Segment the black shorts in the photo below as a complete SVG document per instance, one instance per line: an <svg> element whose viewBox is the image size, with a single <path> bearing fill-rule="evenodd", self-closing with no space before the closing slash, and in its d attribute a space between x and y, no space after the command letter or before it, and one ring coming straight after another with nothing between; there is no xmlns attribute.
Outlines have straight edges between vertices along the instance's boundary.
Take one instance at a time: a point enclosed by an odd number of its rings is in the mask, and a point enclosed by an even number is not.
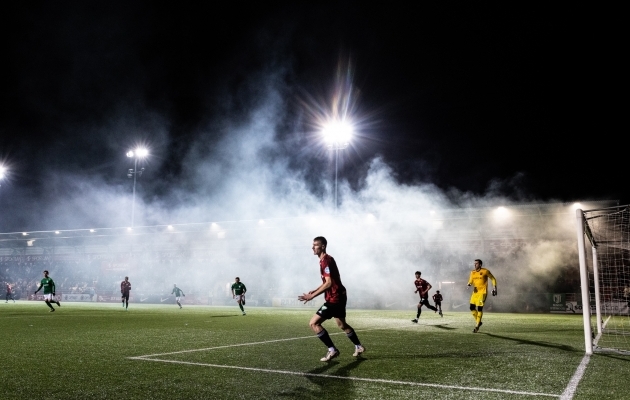
<svg viewBox="0 0 630 400"><path fill-rule="evenodd" d="M328 302L324 303L316 313L316 314L326 320L333 318L346 318L346 304L348 300L344 299L337 303L330 303Z"/></svg>
<svg viewBox="0 0 630 400"><path fill-rule="evenodd" d="M130 294L129 292L125 293L122 293L122 299L126 299L128 302Z"/></svg>

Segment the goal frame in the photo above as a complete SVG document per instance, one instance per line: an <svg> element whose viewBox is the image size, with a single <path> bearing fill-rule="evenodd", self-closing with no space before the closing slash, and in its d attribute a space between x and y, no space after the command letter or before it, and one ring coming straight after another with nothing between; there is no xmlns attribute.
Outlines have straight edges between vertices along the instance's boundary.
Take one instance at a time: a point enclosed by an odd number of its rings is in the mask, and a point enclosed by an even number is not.
<svg viewBox="0 0 630 400"><path fill-rule="evenodd" d="M587 210L576 209L577 233L578 252L580 275L580 279L582 302L582 309L584 329L585 350L586 354L591 355L596 347L598 342L602 335L605 327L602 317L601 306L601 292L599 268L598 255L598 248L601 243L598 243L589 225L586 213L591 213L605 211L615 212L615 210L624 211L630 208L630 205ZM596 321L597 336L593 335L591 323L592 310L591 309L591 296L589 288L589 269L587 255L587 244L591 245L592 257L593 279ZM630 352L623 350L618 350L624 354L630 354Z"/></svg>

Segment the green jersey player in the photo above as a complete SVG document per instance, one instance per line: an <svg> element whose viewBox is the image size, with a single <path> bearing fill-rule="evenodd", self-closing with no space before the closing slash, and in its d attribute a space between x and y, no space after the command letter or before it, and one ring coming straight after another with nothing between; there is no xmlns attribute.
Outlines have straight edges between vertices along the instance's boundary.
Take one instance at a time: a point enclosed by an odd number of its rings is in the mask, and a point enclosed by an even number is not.
<svg viewBox="0 0 630 400"><path fill-rule="evenodd" d="M234 282L231 287L233 297L237 302L241 311L242 311L242 315L246 315L243 305L245 305L245 294L247 290L245 285L241 282L239 277L236 277Z"/></svg>
<svg viewBox="0 0 630 400"><path fill-rule="evenodd" d="M36 295L43 287L44 291L44 300L49 308L50 308L50 312L54 312L55 310L51 303L52 302L56 303L60 308L60 302L57 300L55 300L55 284L52 278L49 277L49 271L45 270L43 273L44 277L40 282L39 286L35 293Z"/></svg>
<svg viewBox="0 0 630 400"><path fill-rule="evenodd" d="M185 295L183 291L179 288L178 288L176 284L174 284L174 287L171 293L171 294L175 294L176 298L176 302L179 306L181 310L182 306L180 302L180 297L183 296L185 297Z"/></svg>

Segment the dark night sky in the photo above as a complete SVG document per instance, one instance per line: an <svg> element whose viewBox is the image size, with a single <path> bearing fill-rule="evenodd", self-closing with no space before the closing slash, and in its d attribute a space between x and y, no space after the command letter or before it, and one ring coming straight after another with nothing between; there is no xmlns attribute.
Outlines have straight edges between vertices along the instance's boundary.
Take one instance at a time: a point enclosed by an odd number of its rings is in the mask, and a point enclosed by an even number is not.
<svg viewBox="0 0 630 400"><path fill-rule="evenodd" d="M290 168L315 171L330 160L318 160L316 146L295 138L310 130L308 118L299 99L329 96L338 63L351 62L359 112L364 116L359 139L345 156L340 172L353 185L358 185L370 160L379 155L391 167L400 184L432 183L446 192L452 190L482 196L492 191L517 202L607 200L630 201L624 182L626 144L614 142L628 135L614 121L621 107L614 102L622 56L609 51L619 39L615 10L580 9L525 3L415 5L370 5L360 2L338 2L306 6L289 3L224 4L184 2L18 2L3 11L2 36L2 82L0 118L0 156L11 172L0 188L0 206L14 214L0 216L0 231L40 227L15 213L37 214L53 194L43 181L51 179L50 171L100 178L108 185L129 185L125 172L130 165L124 154L138 140L150 144L152 159L147 168L142 195L146 200L167 197L172 188L190 185L184 178L188 170L182 162L200 142L209 147L225 133L224 122L242 119L259 106L265 86L276 85L285 107L275 135L290 144L301 143L300 149L278 146L291 154ZM62 180L58 190L67 190Z"/></svg>

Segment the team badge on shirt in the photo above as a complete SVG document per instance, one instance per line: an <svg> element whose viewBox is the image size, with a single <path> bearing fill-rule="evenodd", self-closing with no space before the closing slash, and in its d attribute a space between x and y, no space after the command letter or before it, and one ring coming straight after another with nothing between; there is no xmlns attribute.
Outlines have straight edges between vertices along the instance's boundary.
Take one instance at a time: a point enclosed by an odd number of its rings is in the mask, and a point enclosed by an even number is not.
<svg viewBox="0 0 630 400"><path fill-rule="evenodd" d="M324 271L326 274L330 274L330 270L329 267L326 267L324 270Z"/></svg>

